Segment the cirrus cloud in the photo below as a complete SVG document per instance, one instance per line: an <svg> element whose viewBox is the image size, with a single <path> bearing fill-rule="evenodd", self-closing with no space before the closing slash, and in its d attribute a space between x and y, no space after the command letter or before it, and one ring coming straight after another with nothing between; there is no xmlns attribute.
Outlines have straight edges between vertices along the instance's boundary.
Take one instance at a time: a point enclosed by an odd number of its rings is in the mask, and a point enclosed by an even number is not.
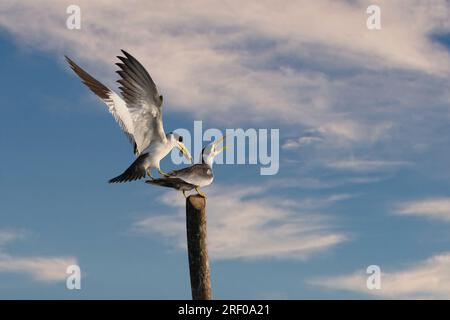
<svg viewBox="0 0 450 320"><path fill-rule="evenodd" d="M377 289L369 290L366 285L367 277L365 270L361 270L348 275L318 278L309 280L310 284L330 289L351 291L382 298L395 299L450 299L450 288L447 283L450 283L450 252L445 252L399 270L385 272L382 267L381 282L381 288Z"/></svg>
<svg viewBox="0 0 450 320"><path fill-rule="evenodd" d="M400 215L415 216L420 216L450 222L450 197L442 197L440 198L431 198L412 201L398 204L396 210L395 208L395 213Z"/></svg>
<svg viewBox="0 0 450 320"><path fill-rule="evenodd" d="M264 196L267 187L241 186L220 187L214 186L209 193L214 200L208 204L208 240L211 257L218 260L229 259L250 259L271 257L305 259L316 253L322 252L343 242L349 238L342 232L337 230L326 216L318 213L321 209L339 201L349 200L350 195L340 194L318 199L307 199L299 203L287 199L281 200ZM153 216L141 219L134 224L133 229L140 233L160 234L166 237L171 245L180 248L185 248L184 200L178 193L170 192L163 195L162 200L165 205L174 209L175 213Z"/></svg>
<svg viewBox="0 0 450 320"><path fill-rule="evenodd" d="M3 246L8 243L24 238L24 232L13 230L0 230L0 272L22 274L27 275L36 281L47 283L61 281L67 278L66 270L68 266L78 263L75 257L64 257L42 256L17 256L4 252Z"/></svg>

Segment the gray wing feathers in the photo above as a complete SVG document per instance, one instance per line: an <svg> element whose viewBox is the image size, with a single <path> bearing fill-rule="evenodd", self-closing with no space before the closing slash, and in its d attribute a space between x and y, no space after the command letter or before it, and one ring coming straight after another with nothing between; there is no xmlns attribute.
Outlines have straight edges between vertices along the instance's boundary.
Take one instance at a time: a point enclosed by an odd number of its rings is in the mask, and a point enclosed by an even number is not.
<svg viewBox="0 0 450 320"><path fill-rule="evenodd" d="M154 82L143 66L132 56L122 49L122 51L125 57L117 56L123 63L117 63L120 69L116 72L123 78L117 81L121 85L119 88L127 104L134 105L142 105L142 103L150 101L159 108L162 104L162 99L158 92L158 91Z"/></svg>
<svg viewBox="0 0 450 320"><path fill-rule="evenodd" d="M118 81L121 93L130 112L134 127L133 135L137 145L138 152L144 151L154 140L165 141L166 137L163 126L162 119L162 98L159 94L155 84L150 76L143 66L132 56L122 49L122 51L125 57L117 56L122 61L116 64L121 68L116 72L122 77Z"/></svg>
<svg viewBox="0 0 450 320"><path fill-rule="evenodd" d="M172 188L177 190L181 190L188 191L193 189L196 187L193 185L188 183L181 179L177 178L172 178L168 177L170 178L162 178L150 180L147 180L146 183L155 185L159 186Z"/></svg>
<svg viewBox="0 0 450 320"><path fill-rule="evenodd" d="M138 155L144 151L153 141L159 141L164 143L166 139L162 121L162 98L159 94L155 84L146 70L133 56L122 50L124 57L118 57L121 61L118 65L121 69L117 71L121 78L118 82L121 84L120 88L123 99L118 95L101 83L95 79L68 58L66 58L71 67L87 86L108 105L109 110L127 135L134 148L135 154Z"/></svg>
<svg viewBox="0 0 450 320"><path fill-rule="evenodd" d="M184 180L189 180L192 176L202 174L206 174L206 173L209 168L209 167L203 164L196 164L182 169L173 171L168 174L172 177L180 178Z"/></svg>
<svg viewBox="0 0 450 320"><path fill-rule="evenodd" d="M118 123L132 145L136 145L135 141L130 129L125 125L124 121L120 118L118 113L116 109L115 102L113 99L116 94L107 87L93 77L79 66L72 60L69 57L65 56L66 61L68 62L71 68L80 78L85 85L95 94L103 101L106 103L110 111L114 118Z"/></svg>
<svg viewBox="0 0 450 320"><path fill-rule="evenodd" d="M213 178L213 173L210 167L206 164L195 164L195 165L171 172L169 174L171 178L177 178L181 179L187 183L197 186L208 184L208 181L211 182Z"/></svg>
<svg viewBox="0 0 450 320"><path fill-rule="evenodd" d="M84 84L101 99L104 100L109 98L110 90L104 85L94 78L80 67L72 60L66 56L65 55L66 60L69 64L72 69L81 79Z"/></svg>

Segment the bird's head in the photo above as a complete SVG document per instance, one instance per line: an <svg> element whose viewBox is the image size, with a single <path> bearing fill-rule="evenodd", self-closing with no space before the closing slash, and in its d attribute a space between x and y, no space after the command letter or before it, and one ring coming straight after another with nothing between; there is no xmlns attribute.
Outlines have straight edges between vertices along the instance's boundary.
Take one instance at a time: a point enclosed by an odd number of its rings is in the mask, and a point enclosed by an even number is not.
<svg viewBox="0 0 450 320"><path fill-rule="evenodd" d="M202 163L205 163L212 167L213 162L215 157L228 147L228 146L225 145L219 148L219 144L225 139L225 135L223 137L219 139L208 145L202 149Z"/></svg>
<svg viewBox="0 0 450 320"><path fill-rule="evenodd" d="M178 148L183 155L190 161L192 162L192 157L190 153L186 147L183 142L183 137L175 133L170 133L166 136L168 140L171 144L173 148L174 147Z"/></svg>

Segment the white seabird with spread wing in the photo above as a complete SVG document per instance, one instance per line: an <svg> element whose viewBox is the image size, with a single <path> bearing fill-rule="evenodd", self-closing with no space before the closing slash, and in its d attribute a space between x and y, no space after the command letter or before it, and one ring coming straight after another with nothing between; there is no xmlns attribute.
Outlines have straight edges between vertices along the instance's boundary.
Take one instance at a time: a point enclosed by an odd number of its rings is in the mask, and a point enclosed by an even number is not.
<svg viewBox="0 0 450 320"><path fill-rule="evenodd" d="M86 72L66 55L66 59L73 70L82 80L105 104L133 145L135 154L137 158L125 172L109 181L111 183L132 181L143 178L147 175L151 177L151 169L156 168L160 174L167 175L160 168L160 162L175 146L192 162L192 157L182 141L182 137L173 133L165 134L162 119L162 107L163 97L159 93L153 80L145 69L133 56L122 50L124 57L118 56L121 62L116 64L121 68L117 72L121 78L118 82L122 97L101 83Z"/></svg>

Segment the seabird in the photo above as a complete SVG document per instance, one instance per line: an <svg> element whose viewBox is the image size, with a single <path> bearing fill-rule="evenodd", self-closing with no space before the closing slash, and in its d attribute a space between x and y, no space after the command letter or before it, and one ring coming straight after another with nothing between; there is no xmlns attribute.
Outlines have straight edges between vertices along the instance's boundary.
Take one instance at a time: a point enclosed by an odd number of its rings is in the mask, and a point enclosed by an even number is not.
<svg viewBox="0 0 450 320"><path fill-rule="evenodd" d="M214 157L228 147L226 145L219 149L217 147L224 138L224 136L218 140L210 144L202 149L201 158L201 163L197 164L178 170L172 171L164 178L153 179L146 181L146 183L171 188L182 191L183 195L186 197L185 192L194 189L196 190L198 194L206 198L205 194L198 189L201 187L206 187L212 183L214 177L212 168L214 160Z"/></svg>
<svg viewBox="0 0 450 320"><path fill-rule="evenodd" d="M121 69L116 71L122 79L117 80L122 97L98 81L80 67L76 63L66 56L65 57L73 71L81 78L82 82L104 102L134 147L134 154L138 157L122 174L110 180L109 183L124 182L132 181L143 178L147 175L152 178L151 169L156 168L160 174L166 176L167 174L160 169L160 161L175 147L179 149L185 157L192 161L192 157L183 143L181 136L173 133L165 134L162 119L162 108L163 96L159 94L156 86L149 74L139 61L122 49L123 56L117 57L121 62L115 64Z"/></svg>

